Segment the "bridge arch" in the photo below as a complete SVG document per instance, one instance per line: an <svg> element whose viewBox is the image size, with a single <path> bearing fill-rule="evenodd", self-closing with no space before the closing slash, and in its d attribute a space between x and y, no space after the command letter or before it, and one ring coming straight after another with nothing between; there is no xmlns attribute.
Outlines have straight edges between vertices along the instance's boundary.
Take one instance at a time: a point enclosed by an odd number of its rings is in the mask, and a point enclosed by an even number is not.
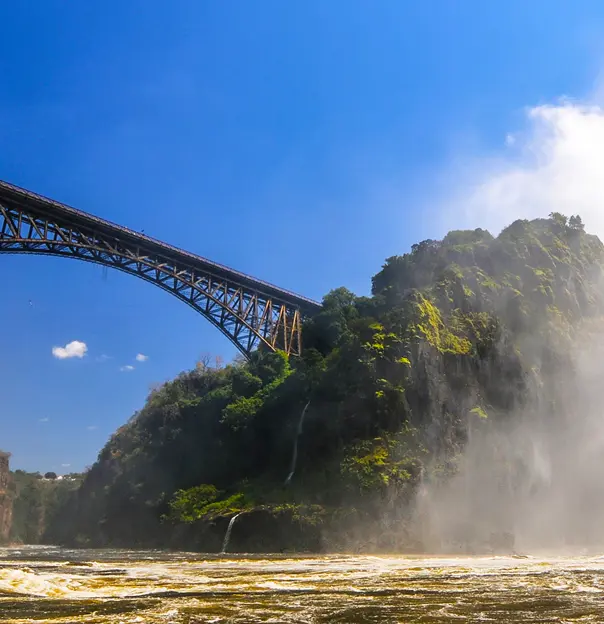
<svg viewBox="0 0 604 624"><path fill-rule="evenodd" d="M193 308L224 334L247 357L261 344L272 350L280 349L291 355L301 355L301 326L304 316L313 314L321 307L318 303L120 226L4 182L0 182L0 253L51 255L72 258L107 266L134 275L163 289Z"/></svg>

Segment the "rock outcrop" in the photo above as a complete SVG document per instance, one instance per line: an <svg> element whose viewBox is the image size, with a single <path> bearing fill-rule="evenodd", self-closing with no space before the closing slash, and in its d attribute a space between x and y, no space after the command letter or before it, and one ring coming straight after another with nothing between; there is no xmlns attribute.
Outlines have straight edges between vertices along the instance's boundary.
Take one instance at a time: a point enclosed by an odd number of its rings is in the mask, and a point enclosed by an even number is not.
<svg viewBox="0 0 604 624"><path fill-rule="evenodd" d="M2 452L0 452L0 543L6 543L8 540L12 522L12 497L9 490L10 480L10 475L9 462L10 454Z"/></svg>

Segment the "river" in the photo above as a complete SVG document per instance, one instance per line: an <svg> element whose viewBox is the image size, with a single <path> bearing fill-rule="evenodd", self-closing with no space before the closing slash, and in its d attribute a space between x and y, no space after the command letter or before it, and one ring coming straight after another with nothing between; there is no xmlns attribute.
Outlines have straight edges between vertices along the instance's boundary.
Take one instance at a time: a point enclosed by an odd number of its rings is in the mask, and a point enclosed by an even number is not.
<svg viewBox="0 0 604 624"><path fill-rule="evenodd" d="M50 547L0 548L0 623L116 623L166 624L282 622L287 623L393 623L428 622L433 624L457 622L604 622L604 557L556 558L471 557L465 558L337 555L300 557L278 556L221 556L184 553L138 552L111 550L64 550Z"/></svg>

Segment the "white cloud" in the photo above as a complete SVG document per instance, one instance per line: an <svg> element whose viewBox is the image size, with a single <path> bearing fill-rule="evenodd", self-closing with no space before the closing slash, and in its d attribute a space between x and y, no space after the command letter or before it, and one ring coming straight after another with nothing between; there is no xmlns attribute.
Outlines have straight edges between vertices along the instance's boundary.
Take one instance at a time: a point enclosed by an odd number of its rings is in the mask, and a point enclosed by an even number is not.
<svg viewBox="0 0 604 624"><path fill-rule="evenodd" d="M53 347L52 352L53 356L58 359L65 359L77 357L78 358L83 358L88 349L87 345L83 342L75 340L62 347Z"/></svg>
<svg viewBox="0 0 604 624"><path fill-rule="evenodd" d="M92 431L96 430L97 428L98 430L98 426L94 425L91 425L87 427L87 430Z"/></svg>
<svg viewBox="0 0 604 624"><path fill-rule="evenodd" d="M148 360L149 358L149 356L140 353L138 354L137 354L135 359L139 362L144 362Z"/></svg>
<svg viewBox="0 0 604 624"><path fill-rule="evenodd" d="M96 358L96 361L102 363L108 361L112 357L105 354L102 354Z"/></svg>
<svg viewBox="0 0 604 624"><path fill-rule="evenodd" d="M50 419L47 417L46 417L39 419L40 424L41 423L44 423L49 422Z"/></svg>
<svg viewBox="0 0 604 624"><path fill-rule="evenodd" d="M121 366L119 370L122 372L129 372L133 370L134 370L134 366L130 365Z"/></svg>
<svg viewBox="0 0 604 624"><path fill-rule="evenodd" d="M63 463L65 464L61 464L61 467L66 468L68 468L72 465L68 463Z"/></svg>
<svg viewBox="0 0 604 624"><path fill-rule="evenodd" d="M596 105L563 102L558 104L534 107L527 111L527 129L522 133L514 133L512 143L506 138L506 144L515 146L513 151L505 151L505 156L483 156L470 162L470 167L459 171L462 182L457 184L453 199L445 202L444 225L448 228L471 227L486 227L496 234L499 230L518 218L546 217L550 212L557 211L567 215L580 214L589 232L604 235L604 109Z"/></svg>

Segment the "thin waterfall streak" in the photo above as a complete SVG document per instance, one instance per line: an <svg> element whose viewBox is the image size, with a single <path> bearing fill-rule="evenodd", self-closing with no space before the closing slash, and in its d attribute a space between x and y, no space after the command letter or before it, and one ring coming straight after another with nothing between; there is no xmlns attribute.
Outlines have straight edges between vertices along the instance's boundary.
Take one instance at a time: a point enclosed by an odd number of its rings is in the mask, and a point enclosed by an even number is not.
<svg viewBox="0 0 604 624"><path fill-rule="evenodd" d="M225 536L222 547L221 554L225 554L229 543L232 530L236 520L240 515L241 515L242 511L231 518Z"/></svg>
<svg viewBox="0 0 604 624"><path fill-rule="evenodd" d="M288 476L285 481L285 485L289 484L294 476L297 463L298 451L298 444L299 438L302 433L304 420L307 410L310 404L310 399L303 409L300 419L299 419L297 431L294 443L292 459L291 463L290 472Z"/></svg>

